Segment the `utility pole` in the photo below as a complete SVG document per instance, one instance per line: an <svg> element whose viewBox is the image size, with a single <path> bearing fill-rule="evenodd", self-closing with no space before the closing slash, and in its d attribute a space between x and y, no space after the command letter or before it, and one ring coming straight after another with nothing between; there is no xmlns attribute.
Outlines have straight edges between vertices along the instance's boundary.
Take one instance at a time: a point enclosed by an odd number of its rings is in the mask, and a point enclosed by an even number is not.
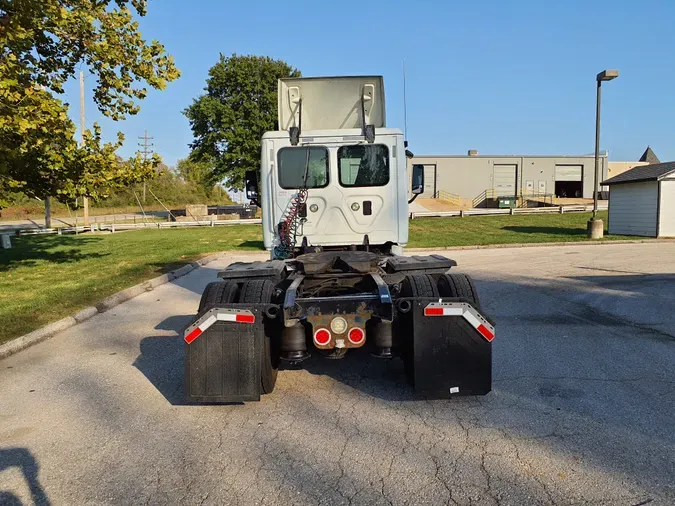
<svg viewBox="0 0 675 506"><path fill-rule="evenodd" d="M153 152L152 148L155 144L147 142L154 139L154 137L149 137L146 129L144 136L137 138L143 141L142 143L138 143L138 147L139 146L143 148L140 152L142 153L145 161L147 161L149 154L150 156ZM147 203L146 202L146 183L144 180L143 187L143 204Z"/></svg>
<svg viewBox="0 0 675 506"><path fill-rule="evenodd" d="M80 123L81 145L84 146L85 115L85 111L84 107L85 103L84 86L84 72L80 71L79 77L80 85ZM84 226L89 226L89 202L88 197L85 196L83 199L83 210Z"/></svg>

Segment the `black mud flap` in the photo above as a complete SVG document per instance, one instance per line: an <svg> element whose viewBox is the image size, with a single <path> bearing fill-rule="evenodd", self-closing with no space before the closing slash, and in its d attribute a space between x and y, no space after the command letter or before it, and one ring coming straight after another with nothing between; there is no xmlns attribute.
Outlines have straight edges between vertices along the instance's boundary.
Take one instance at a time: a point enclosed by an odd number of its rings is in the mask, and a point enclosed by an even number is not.
<svg viewBox="0 0 675 506"><path fill-rule="evenodd" d="M446 399L454 396L477 395L484 395L490 392L492 380L492 340L494 336L494 324L469 303L462 299L431 299L425 300L411 299L412 305L409 314L412 321L408 328L413 332L412 347L408 360L412 362L408 368L408 373L416 392L428 398L437 399Z"/></svg>
<svg viewBox="0 0 675 506"><path fill-rule="evenodd" d="M264 311L270 304L228 304L222 307L211 307L198 316L195 322L186 329L184 334L185 366L185 398L186 402L207 403L226 403L250 401L259 401L261 393L261 355L263 351L264 327Z"/></svg>

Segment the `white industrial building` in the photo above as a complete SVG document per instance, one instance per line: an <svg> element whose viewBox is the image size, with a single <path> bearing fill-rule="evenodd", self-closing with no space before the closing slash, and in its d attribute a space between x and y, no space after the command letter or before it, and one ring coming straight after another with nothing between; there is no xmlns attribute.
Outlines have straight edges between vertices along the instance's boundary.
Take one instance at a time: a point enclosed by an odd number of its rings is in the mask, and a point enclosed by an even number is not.
<svg viewBox="0 0 675 506"><path fill-rule="evenodd" d="M608 230L610 234L629 235L653 237L675 237L675 162L639 166L631 169L601 183L610 187Z"/></svg>

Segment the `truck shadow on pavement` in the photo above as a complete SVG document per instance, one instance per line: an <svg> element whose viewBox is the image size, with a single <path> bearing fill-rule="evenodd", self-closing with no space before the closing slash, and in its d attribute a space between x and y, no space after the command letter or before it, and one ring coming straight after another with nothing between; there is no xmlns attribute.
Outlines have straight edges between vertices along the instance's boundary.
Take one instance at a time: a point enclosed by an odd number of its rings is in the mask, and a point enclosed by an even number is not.
<svg viewBox="0 0 675 506"><path fill-rule="evenodd" d="M183 340L181 335L165 336L152 336L142 339L140 346L140 354L133 364L172 405L180 405L185 404L183 397L184 384L183 345ZM186 317L188 322L190 317Z"/></svg>
<svg viewBox="0 0 675 506"><path fill-rule="evenodd" d="M185 404L183 399L184 371L184 357L182 333L184 329L194 319L194 315L175 315L167 318L155 326L156 330L173 331L175 335L166 335L150 336L142 339L140 343L140 354L133 364L155 387L172 405L180 405Z"/></svg>
<svg viewBox="0 0 675 506"><path fill-rule="evenodd" d="M31 495L32 503L37 506L47 506L51 504L46 493L39 482L39 466L37 461L30 451L25 448L0 448L0 473L11 468L18 468L22 474L29 491ZM5 506L20 506L23 504L19 498L13 492L0 490L0 505Z"/></svg>

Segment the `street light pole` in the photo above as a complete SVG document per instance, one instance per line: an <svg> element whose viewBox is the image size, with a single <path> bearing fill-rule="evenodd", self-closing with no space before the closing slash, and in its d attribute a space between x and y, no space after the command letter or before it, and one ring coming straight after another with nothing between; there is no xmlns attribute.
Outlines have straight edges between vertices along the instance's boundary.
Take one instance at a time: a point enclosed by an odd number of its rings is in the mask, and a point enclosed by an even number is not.
<svg viewBox="0 0 675 506"><path fill-rule="evenodd" d="M596 114L595 137L594 168L595 166L594 181L594 197L593 220L596 220L598 211L598 199L600 174L599 157L600 131L601 98L601 85L602 81L598 78L597 83Z"/></svg>
<svg viewBox="0 0 675 506"><path fill-rule="evenodd" d="M601 85L603 81L609 81L619 76L618 70L604 70L596 76L597 87L596 106L596 124L595 147L594 161L595 165L594 178L594 198L593 215L592 219L587 222L587 236L594 239L599 239L603 237L604 233L604 223L596 217L598 212L599 184L601 179L599 157L600 132L601 96Z"/></svg>

